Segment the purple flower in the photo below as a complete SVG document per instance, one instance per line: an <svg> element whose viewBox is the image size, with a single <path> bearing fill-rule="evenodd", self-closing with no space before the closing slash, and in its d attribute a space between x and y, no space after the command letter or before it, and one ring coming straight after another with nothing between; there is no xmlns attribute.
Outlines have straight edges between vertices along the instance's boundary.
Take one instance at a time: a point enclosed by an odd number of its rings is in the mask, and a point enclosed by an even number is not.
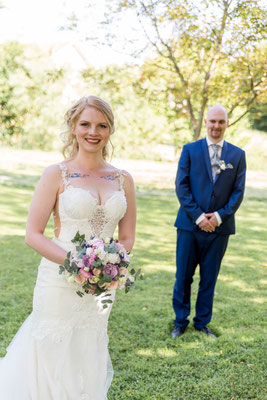
<svg viewBox="0 0 267 400"><path fill-rule="evenodd" d="M90 268L90 256L88 255L84 255L82 259L83 266L89 268Z"/></svg>
<svg viewBox="0 0 267 400"><path fill-rule="evenodd" d="M110 264L106 264L103 269L103 273L108 275L112 277L113 278L114 278L118 275L120 271L118 267L116 265Z"/></svg>

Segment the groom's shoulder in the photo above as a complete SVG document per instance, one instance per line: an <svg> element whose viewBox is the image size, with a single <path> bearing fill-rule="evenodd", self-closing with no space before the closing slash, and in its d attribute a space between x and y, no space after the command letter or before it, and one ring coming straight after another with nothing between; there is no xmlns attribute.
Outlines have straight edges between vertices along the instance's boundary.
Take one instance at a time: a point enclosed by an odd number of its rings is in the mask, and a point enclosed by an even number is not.
<svg viewBox="0 0 267 400"><path fill-rule="evenodd" d="M233 150L231 151L237 152L241 154L245 154L245 151L241 148L227 141L224 141L227 143L228 149Z"/></svg>
<svg viewBox="0 0 267 400"><path fill-rule="evenodd" d="M184 145L184 149L191 150L197 149L202 146L203 142L207 139L200 139L198 140L197 140L193 142L188 143Z"/></svg>

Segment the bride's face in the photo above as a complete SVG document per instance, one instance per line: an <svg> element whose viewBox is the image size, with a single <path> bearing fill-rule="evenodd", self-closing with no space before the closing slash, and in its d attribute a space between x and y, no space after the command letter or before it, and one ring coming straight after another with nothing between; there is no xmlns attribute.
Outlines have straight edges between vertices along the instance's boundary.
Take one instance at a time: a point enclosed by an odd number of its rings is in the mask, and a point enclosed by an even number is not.
<svg viewBox="0 0 267 400"><path fill-rule="evenodd" d="M106 119L103 113L93 107L87 107L80 115L75 127L73 134L76 136L79 147L89 152L102 152L103 147L107 144L110 134L110 129Z"/></svg>

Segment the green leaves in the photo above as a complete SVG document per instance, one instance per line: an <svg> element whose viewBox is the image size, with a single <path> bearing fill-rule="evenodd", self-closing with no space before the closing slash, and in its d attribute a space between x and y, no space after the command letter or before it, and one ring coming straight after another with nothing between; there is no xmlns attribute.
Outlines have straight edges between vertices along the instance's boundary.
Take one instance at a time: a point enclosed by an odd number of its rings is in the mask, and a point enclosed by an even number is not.
<svg viewBox="0 0 267 400"><path fill-rule="evenodd" d="M67 257L64 261L64 266L59 265L59 274L63 274L65 271L65 270L69 273L76 275L79 273L79 268L75 262L74 261L70 262L71 251L67 253Z"/></svg>
<svg viewBox="0 0 267 400"><path fill-rule="evenodd" d="M64 267L60 265L59 268L59 274L63 274L65 270L65 267Z"/></svg>
<svg viewBox="0 0 267 400"><path fill-rule="evenodd" d="M85 236L83 233L82 235L78 232L80 231L78 231L75 236L74 239L70 240L74 243L79 243L81 247L82 244L85 240Z"/></svg>
<svg viewBox="0 0 267 400"><path fill-rule="evenodd" d="M93 267L100 269L102 265L102 261L98 258L94 260L92 264Z"/></svg>
<svg viewBox="0 0 267 400"><path fill-rule="evenodd" d="M98 283L99 285L100 286L101 286L105 283L110 283L112 280L111 276L106 274L105 273Z"/></svg>

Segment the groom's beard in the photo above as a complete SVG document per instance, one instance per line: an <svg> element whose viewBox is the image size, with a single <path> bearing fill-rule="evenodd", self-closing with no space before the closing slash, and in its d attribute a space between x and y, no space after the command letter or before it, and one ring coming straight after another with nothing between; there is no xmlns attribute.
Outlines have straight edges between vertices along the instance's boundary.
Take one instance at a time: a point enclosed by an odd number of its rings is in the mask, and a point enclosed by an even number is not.
<svg viewBox="0 0 267 400"><path fill-rule="evenodd" d="M224 136L225 129L218 129L210 128L208 132L209 136L211 139L222 140Z"/></svg>

